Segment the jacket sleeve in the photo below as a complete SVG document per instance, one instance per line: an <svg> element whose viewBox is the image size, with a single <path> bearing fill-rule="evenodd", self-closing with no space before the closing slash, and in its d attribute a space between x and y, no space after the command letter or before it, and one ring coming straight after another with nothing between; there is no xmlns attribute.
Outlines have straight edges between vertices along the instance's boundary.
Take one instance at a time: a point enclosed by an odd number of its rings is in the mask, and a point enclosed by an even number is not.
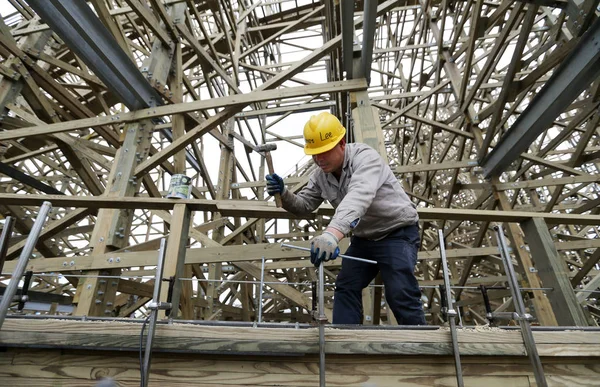
<svg viewBox="0 0 600 387"><path fill-rule="evenodd" d="M287 190L281 196L283 208L288 211L294 214L305 214L316 210L323 201L321 194L321 190L316 181L314 174L309 179L309 181L305 187L299 192L295 194Z"/></svg>
<svg viewBox="0 0 600 387"><path fill-rule="evenodd" d="M329 226L334 228L346 235L355 226L371 205L379 189L385 181L383 161L380 156L376 151L369 149L357 153L351 161L353 167L353 171L347 193L337 208L334 216Z"/></svg>

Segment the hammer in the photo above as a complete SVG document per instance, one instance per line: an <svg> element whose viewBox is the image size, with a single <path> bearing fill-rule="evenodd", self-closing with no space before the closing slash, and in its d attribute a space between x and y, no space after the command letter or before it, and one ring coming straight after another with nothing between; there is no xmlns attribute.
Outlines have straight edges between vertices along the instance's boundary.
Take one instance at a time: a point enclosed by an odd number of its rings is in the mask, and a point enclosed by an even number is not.
<svg viewBox="0 0 600 387"><path fill-rule="evenodd" d="M262 153L266 160L268 168L269 174L274 174L274 169L272 160L270 152L277 149L277 144L263 144L259 145L255 148L255 151ZM275 194L275 201L278 208L282 208L282 204L280 194Z"/></svg>

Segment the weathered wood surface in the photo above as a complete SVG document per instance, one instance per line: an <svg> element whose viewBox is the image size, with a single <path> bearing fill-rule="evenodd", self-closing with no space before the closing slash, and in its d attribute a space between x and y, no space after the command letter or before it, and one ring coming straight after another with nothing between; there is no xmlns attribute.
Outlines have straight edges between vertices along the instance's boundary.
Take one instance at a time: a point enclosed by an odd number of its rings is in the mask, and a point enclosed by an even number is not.
<svg viewBox="0 0 600 387"><path fill-rule="evenodd" d="M168 354L154 353L150 373L150 386L177 386L192 385L215 386L233 385L254 386L314 386L318 384L319 370L317 355L280 357L236 355ZM14 386L87 386L104 377L110 377L123 386L139 386L139 360L135 352L62 351L49 349L32 349L10 348L0 355L0 384ZM425 356L393 356L329 355L327 359L327 385L334 386L455 386L455 370L452 358L447 356L437 358L435 363ZM478 357L463 357L463 373L466 386L534 386L534 378L527 358L500 357ZM550 385L595 386L600 370L597 359L587 358L544 358L544 369Z"/></svg>
<svg viewBox="0 0 600 387"><path fill-rule="evenodd" d="M169 351L234 353L247 352L253 353L306 354L318 353L318 328L264 328L198 325L174 323L170 324L158 324L154 347L158 351ZM10 319L4 323L0 336L0 345L23 347L37 347L42 346L80 348L96 348L130 350L138 350L141 324L137 323L77 321L65 320L32 320ZM451 355L450 335L448 329L424 330L382 330L326 328L326 351L331 354ZM481 356L525 356L520 331L495 329L460 329L458 333L459 347L462 355ZM552 332L533 332L541 356L573 356L577 357L600 356L600 335L595 331L556 331Z"/></svg>

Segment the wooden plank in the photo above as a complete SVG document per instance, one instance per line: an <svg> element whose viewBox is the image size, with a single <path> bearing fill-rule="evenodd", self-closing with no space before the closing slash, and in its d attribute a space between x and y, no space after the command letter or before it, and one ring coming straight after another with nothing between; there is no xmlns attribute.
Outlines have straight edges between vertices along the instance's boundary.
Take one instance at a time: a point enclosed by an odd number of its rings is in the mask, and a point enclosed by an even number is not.
<svg viewBox="0 0 600 387"><path fill-rule="evenodd" d="M191 216L191 210L184 204L177 203L174 207L170 233L168 238L165 256L163 278L173 278L174 282L172 291L171 300L173 306L169 316L173 318L177 317L180 303L181 288L182 286L180 278L182 278L184 270L185 250L188 234ZM160 301L167 302L169 291L169 286L161 286ZM160 311L159 316L164 318L164 311ZM167 282L162 285L168 285Z"/></svg>
<svg viewBox="0 0 600 387"><path fill-rule="evenodd" d="M79 196L0 194L0 200L9 205L40 206L46 200L52 202L54 207L72 207L133 209L137 208L171 210L176 203L185 204L192 210L199 211L221 212L223 215L230 216L278 218L291 219L311 219L318 215L333 215L333 209L327 205L322 206L315 212L301 217L289 213L282 209L276 208L274 202L264 202L241 200L228 200L218 201L198 199L184 199L176 201L164 198L134 197L124 197L117 201L107 197ZM424 208L418 207L420 220L460 220L510 222L517 223L531 218L538 219L544 219L548 225L563 224L590 225L600 225L600 215L591 215L513 211L503 211L442 208Z"/></svg>
<svg viewBox="0 0 600 387"><path fill-rule="evenodd" d="M458 161L429 164L405 165L394 168L394 172L399 174L404 173L410 173L423 172L445 170L464 168L470 169L478 166L477 160L466 160L464 161Z"/></svg>
<svg viewBox="0 0 600 387"><path fill-rule="evenodd" d="M288 260L308 257L308 253L304 251L288 249L281 249L280 244L258 244L239 246L227 246L186 249L186 264L205 264L221 262L234 262L259 260L264 256L267 260L278 259L288 259L284 261L267 263L266 267L270 269L302 267L312 267L308 260L294 261ZM156 264L158 241L153 243L152 254L146 250L126 252L118 251L95 256L81 256L74 259L67 257L61 257L30 260L27 269L35 273L61 271L120 268L125 268L139 266L151 266ZM446 250L447 258L451 260L458 259L467 259L471 257L483 257L498 254L498 249L494 247L487 247L483 248L459 248ZM589 246L599 248L600 240L590 240L574 245L575 242L560 242L555 245L558 250L570 250L583 248ZM439 250L432 251L419 251L418 260L433 260L440 259ZM17 264L14 260L5 263L4 272L12 272ZM341 263L338 259L324 264L327 266L338 267ZM348 240L341 240L340 246L343 251L348 247ZM293 242L293 244L304 247L308 247L310 242ZM73 267L69 265L71 260L75 263Z"/></svg>
<svg viewBox="0 0 600 387"><path fill-rule="evenodd" d="M318 328L295 329L291 328L263 328L178 324L158 324L154 349L162 351L215 351L232 354L243 352L270 354L318 354ZM24 347L44 345L60 348L79 347L138 351L140 323L117 323L47 320L19 320L7 319L0 335L1 345ZM451 356L450 332L446 329L430 330L356 330L326 328L326 351L330 354L377 354ZM461 355L484 356L525 356L525 351L519 330L488 329L484 330L468 329L458 329ZM600 356L600 338L596 331L562 332L536 332L534 336L541 356L570 356L577 357Z"/></svg>
<svg viewBox="0 0 600 387"><path fill-rule="evenodd" d="M174 114L178 114L230 106L247 105L253 102L258 102L291 98L308 95L315 95L363 89L367 87L364 79L342 81L306 86L292 87L273 90L264 90L238 95L200 100L191 102L161 106L108 116L99 116L52 124L41 125L13 130L0 133L0 140L14 139L63 132L70 132L78 129L91 128L108 125L137 121L141 119L160 117Z"/></svg>

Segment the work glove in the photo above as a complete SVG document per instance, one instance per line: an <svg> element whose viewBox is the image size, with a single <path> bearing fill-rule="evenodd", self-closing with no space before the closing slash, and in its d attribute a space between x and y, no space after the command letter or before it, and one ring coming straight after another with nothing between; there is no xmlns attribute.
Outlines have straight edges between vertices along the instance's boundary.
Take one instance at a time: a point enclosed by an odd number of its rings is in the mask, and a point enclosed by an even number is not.
<svg viewBox="0 0 600 387"><path fill-rule="evenodd" d="M311 252L310 259L312 264L317 267L324 261L328 261L336 259L340 251L338 246L339 242L338 238L333 234L327 231L320 235L316 237L311 240Z"/></svg>
<svg viewBox="0 0 600 387"><path fill-rule="evenodd" d="M266 177L267 191L269 195L274 196L275 194L279 194L281 195L285 192L285 187L284 182L282 178L276 174L268 174L270 175L266 175Z"/></svg>

